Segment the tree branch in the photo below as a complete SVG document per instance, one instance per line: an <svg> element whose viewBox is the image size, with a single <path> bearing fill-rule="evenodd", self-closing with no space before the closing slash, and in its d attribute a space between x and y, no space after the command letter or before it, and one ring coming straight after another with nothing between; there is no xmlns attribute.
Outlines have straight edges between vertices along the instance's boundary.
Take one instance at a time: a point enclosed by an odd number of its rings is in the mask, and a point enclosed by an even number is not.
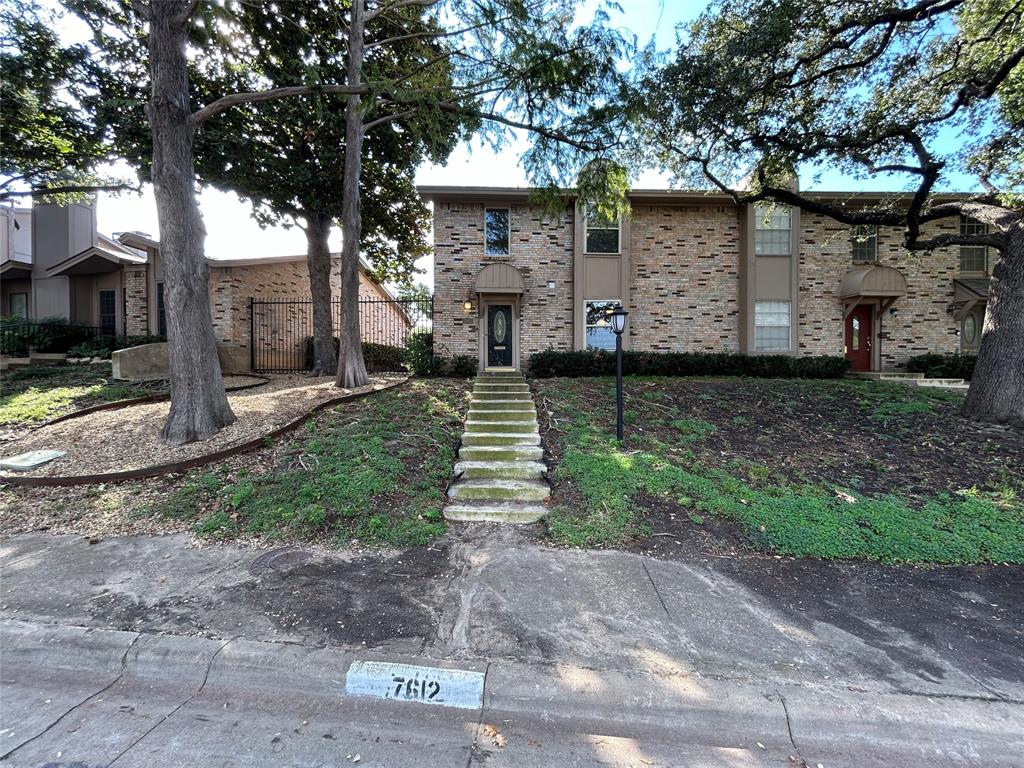
<svg viewBox="0 0 1024 768"><path fill-rule="evenodd" d="M191 119L193 127L197 128L205 121L238 105L271 101L291 97L318 94L326 94L347 96L352 95L364 95L370 91L366 86L318 85L320 86L291 86L272 89L256 92L246 92L231 94L220 98L193 113Z"/></svg>
<svg viewBox="0 0 1024 768"><path fill-rule="evenodd" d="M124 183L104 185L66 185L55 187L37 187L30 190L20 191L8 191L0 192L0 200L22 197L38 198L61 194L82 194L92 192L139 191L139 187Z"/></svg>
<svg viewBox="0 0 1024 768"><path fill-rule="evenodd" d="M412 6L429 7L438 3L440 0L394 0L394 2L388 3L381 6L373 11L366 12L364 19L366 23L381 15L405 7Z"/></svg>
<svg viewBox="0 0 1024 768"><path fill-rule="evenodd" d="M190 0L189 5L174 19L178 24L183 24L189 21L203 0Z"/></svg>
<svg viewBox="0 0 1024 768"><path fill-rule="evenodd" d="M415 113L415 109L408 110L383 116L364 123L364 130L368 131L380 125L409 116Z"/></svg>

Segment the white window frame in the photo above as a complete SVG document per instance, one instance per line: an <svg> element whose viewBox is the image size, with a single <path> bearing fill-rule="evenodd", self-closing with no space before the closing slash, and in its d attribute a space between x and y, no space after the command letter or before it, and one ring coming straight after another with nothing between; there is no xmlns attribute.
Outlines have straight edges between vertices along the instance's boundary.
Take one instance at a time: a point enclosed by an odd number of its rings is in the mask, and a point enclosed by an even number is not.
<svg viewBox="0 0 1024 768"><path fill-rule="evenodd" d="M587 322L587 305L604 303L613 305L612 309L621 305L621 300L616 298L608 299L594 299L592 298L583 300L584 330L584 349L590 350L615 351L614 340L615 335L613 330L612 332L613 344L610 350L605 349L602 347L590 346L587 333L588 329L593 328L606 327L598 324L592 324ZM611 323L609 319L607 327L611 330Z"/></svg>
<svg viewBox="0 0 1024 768"><path fill-rule="evenodd" d="M584 209L583 213L584 223L583 251L585 255L592 255L605 256L620 255L622 252L622 237L621 216L615 220L615 226L591 226L588 212ZM608 230L615 229L616 233L616 250L613 252L606 252L602 251L594 252L588 250L589 232L591 229L596 230Z"/></svg>
<svg viewBox="0 0 1024 768"><path fill-rule="evenodd" d="M754 302L754 346L757 353L767 354L792 352L793 310L793 303L788 300L766 300ZM758 305L785 305L787 323L758 323ZM785 327L787 332L786 337L785 347L769 346L762 346L758 337L758 328L780 328ZM770 314L777 315L782 314L781 310L773 310ZM765 314L770 313L766 308Z"/></svg>
<svg viewBox="0 0 1024 768"><path fill-rule="evenodd" d="M988 275L989 256L988 246L984 245L960 245L958 255L958 268L961 274L965 274ZM981 249L984 253L984 264L982 270L963 270L964 248L971 249ZM961 214L960 221L960 235L977 234L983 234L988 232L988 226Z"/></svg>
<svg viewBox="0 0 1024 768"><path fill-rule="evenodd" d="M754 210L755 225L754 238L754 252L756 256L792 256L793 250L792 240L793 232L793 207L780 205L772 206L763 206L755 205ZM757 233L762 232L780 232L784 230L787 234L785 252L763 252L759 250ZM783 210L786 214L788 222L787 227L772 226L775 222L775 218ZM766 218L769 225L765 226Z"/></svg>
<svg viewBox="0 0 1024 768"><path fill-rule="evenodd" d="M506 257L511 256L512 232L512 226L511 207L505 206L485 206L483 216L484 252L484 256L499 257ZM505 211L507 215L507 253L490 253L488 244L487 223L488 212L493 211Z"/></svg>
<svg viewBox="0 0 1024 768"><path fill-rule="evenodd" d="M877 225L871 224L855 225L851 230L851 255L852 263L857 264L877 264L879 260L879 230ZM864 247L868 242L872 242L872 255L870 259L858 258L857 250L858 246ZM865 229L871 229L870 234L864 233Z"/></svg>

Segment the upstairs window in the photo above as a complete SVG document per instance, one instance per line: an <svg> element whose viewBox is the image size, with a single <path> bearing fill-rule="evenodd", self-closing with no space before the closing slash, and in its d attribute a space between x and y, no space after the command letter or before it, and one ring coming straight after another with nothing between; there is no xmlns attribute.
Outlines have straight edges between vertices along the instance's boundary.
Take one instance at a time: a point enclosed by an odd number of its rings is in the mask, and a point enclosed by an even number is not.
<svg viewBox="0 0 1024 768"><path fill-rule="evenodd" d="M760 352L781 352L790 351L791 345L790 341L791 333L790 309L792 305L787 301L756 301L755 306L755 349Z"/></svg>
<svg viewBox="0 0 1024 768"><path fill-rule="evenodd" d="M603 301L588 301L585 306L586 344L586 349L597 349L609 351L614 351L616 346L614 333L611 323L610 314L620 303L615 300L607 300Z"/></svg>
<svg viewBox="0 0 1024 768"><path fill-rule="evenodd" d="M852 229L852 255L854 263L876 263L878 259L878 230L876 225L858 225Z"/></svg>
<svg viewBox="0 0 1024 768"><path fill-rule="evenodd" d="M507 256L510 252L510 210L506 208L486 208L485 213L485 256Z"/></svg>
<svg viewBox="0 0 1024 768"><path fill-rule="evenodd" d="M755 255L791 255L791 237L792 217L790 208L781 206L755 206Z"/></svg>
<svg viewBox="0 0 1024 768"><path fill-rule="evenodd" d="M987 274L987 245L961 245L959 256L961 272ZM968 236L988 233L987 225L964 216L962 216L960 222L960 234Z"/></svg>
<svg viewBox="0 0 1024 768"><path fill-rule="evenodd" d="M620 225L618 220L610 220L588 212L586 224L585 252L589 254L618 254L620 250Z"/></svg>

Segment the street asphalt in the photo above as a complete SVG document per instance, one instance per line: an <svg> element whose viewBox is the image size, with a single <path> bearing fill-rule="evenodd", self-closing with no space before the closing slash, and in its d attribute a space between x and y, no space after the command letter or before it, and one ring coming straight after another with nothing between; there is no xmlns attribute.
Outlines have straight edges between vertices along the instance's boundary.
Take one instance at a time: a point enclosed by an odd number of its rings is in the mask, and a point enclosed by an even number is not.
<svg viewBox="0 0 1024 768"><path fill-rule="evenodd" d="M186 535L101 540L37 533L12 536L0 543L0 765L78 768L109 766L654 766L745 768L749 766L1024 766L1024 571L1019 568L903 568L756 557L649 557L621 552L560 550L538 546L518 529L482 525L457 528L434 546L383 554L197 545ZM353 662L378 661L481 673L483 697L465 708L351 695L345 681Z"/></svg>

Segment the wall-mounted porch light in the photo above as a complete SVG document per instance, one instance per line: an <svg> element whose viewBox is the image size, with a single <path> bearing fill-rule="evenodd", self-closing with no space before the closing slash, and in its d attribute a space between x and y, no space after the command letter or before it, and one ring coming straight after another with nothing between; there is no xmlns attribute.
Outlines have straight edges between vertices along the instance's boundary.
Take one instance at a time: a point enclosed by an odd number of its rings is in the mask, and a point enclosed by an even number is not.
<svg viewBox="0 0 1024 768"><path fill-rule="evenodd" d="M473 305L471 300L468 299L463 302L463 308L465 313L469 313L473 310Z"/></svg>

